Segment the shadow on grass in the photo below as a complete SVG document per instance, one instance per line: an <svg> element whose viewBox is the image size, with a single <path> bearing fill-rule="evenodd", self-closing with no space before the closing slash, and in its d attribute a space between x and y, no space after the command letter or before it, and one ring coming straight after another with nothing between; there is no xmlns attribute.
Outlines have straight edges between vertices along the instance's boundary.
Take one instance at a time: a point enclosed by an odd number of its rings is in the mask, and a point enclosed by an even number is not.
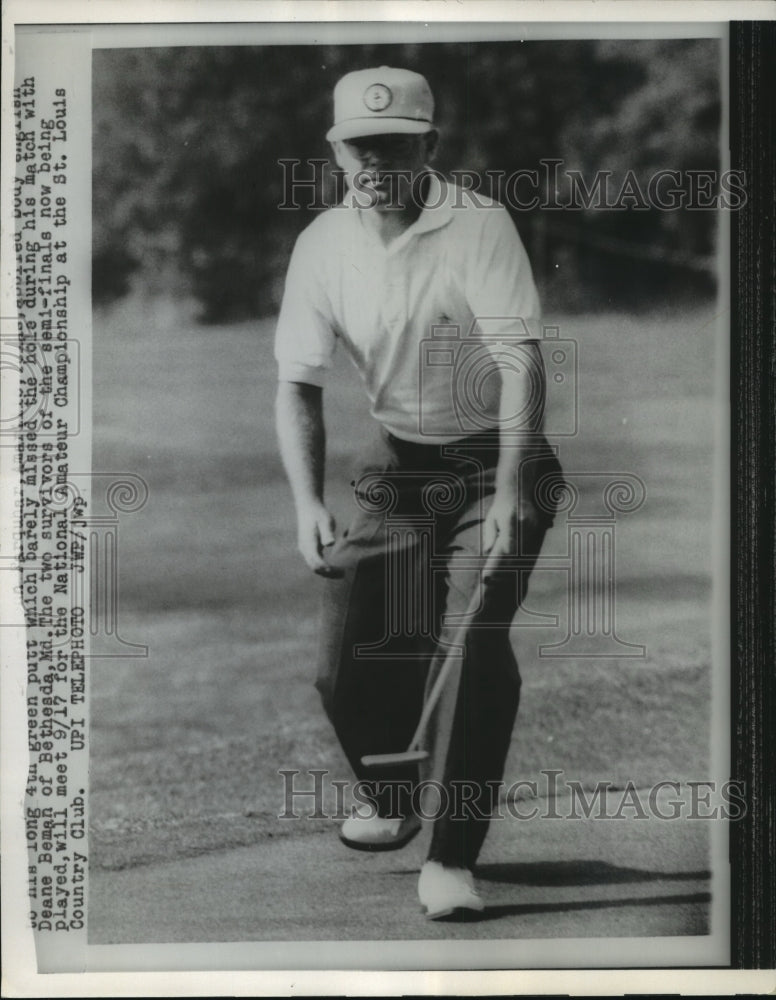
<svg viewBox="0 0 776 1000"><path fill-rule="evenodd" d="M538 886L562 886L612 884L658 881L681 881L709 879L712 873L708 870L685 872L664 872L622 867L598 860L507 863L484 864L476 868L476 877L485 881Z"/></svg>
<svg viewBox="0 0 776 1000"><path fill-rule="evenodd" d="M558 912L562 913L636 906L640 907L688 904L708 904L711 900L711 894L706 892L672 895L664 895L652 897L628 897L609 900L597 900L495 905L488 906L480 913L469 911L458 911L447 918L440 918L448 922L480 922L497 919L507 916L527 916L533 914Z"/></svg>
<svg viewBox="0 0 776 1000"><path fill-rule="evenodd" d="M477 867L475 875L479 880L517 885L542 887L602 885L672 881L708 880L712 876L709 870L667 872L621 867L597 860L487 864ZM615 908L689 904L707 904L712 900L709 891L671 895L549 902L539 902L490 905L482 912L459 911L444 919L448 922L481 922L508 916L524 916L543 913L561 913Z"/></svg>

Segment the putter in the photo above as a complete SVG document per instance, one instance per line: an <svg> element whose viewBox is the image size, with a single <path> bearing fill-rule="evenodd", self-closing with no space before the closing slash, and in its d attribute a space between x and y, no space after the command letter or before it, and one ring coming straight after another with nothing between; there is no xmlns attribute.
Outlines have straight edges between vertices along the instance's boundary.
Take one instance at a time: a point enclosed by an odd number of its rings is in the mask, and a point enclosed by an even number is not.
<svg viewBox="0 0 776 1000"><path fill-rule="evenodd" d="M458 658L454 651L449 650L434 684L425 702L417 727L406 751L394 753L366 755L361 758L362 765L368 768L415 764L428 758L430 753L419 748L432 714L440 698L454 664ZM454 646L463 645L470 618L478 609L482 603L484 582L493 571L498 561L498 554L491 552L480 574L471 599L466 611L466 620L459 626L454 639Z"/></svg>

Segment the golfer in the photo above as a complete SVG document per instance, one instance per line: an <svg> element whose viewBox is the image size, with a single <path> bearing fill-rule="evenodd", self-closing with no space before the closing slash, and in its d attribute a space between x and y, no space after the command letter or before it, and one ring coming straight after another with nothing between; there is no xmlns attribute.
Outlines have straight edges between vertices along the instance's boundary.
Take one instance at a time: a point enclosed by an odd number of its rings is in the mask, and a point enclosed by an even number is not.
<svg viewBox="0 0 776 1000"><path fill-rule="evenodd" d="M342 748L358 780L359 806L341 827L340 839L352 849L387 850L403 847L427 820L430 828L428 859L421 869L418 894L429 919L484 908L472 875L497 798L518 706L520 679L508 632L554 513L538 486L560 470L543 434L544 372L539 345L539 303L529 261L511 217L502 206L447 182L429 166L437 143L432 92L422 75L403 69L381 67L349 73L335 86L333 127L326 134L348 187L343 203L322 213L300 234L291 257L276 337L279 378L277 417L279 441L296 508L299 550L312 571L325 578L318 687ZM339 533L324 496L325 438L323 395L337 344L347 352L363 379L376 431L352 473L353 505L347 528ZM403 751L411 741L425 700L444 666L445 681L421 740L427 760L369 768L361 758Z"/></svg>

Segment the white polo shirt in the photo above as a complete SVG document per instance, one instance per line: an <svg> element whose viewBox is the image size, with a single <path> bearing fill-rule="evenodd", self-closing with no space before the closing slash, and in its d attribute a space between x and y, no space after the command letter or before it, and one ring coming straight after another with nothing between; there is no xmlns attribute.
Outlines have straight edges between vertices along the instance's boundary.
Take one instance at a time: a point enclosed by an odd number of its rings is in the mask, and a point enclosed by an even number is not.
<svg viewBox="0 0 776 1000"><path fill-rule="evenodd" d="M397 437L416 442L441 443L497 426L500 379L497 370L507 344L538 338L539 301L526 251L506 208L491 200L472 195L432 173L425 207L414 223L386 247L364 224L361 211L348 200L321 215L300 234L291 257L277 329L275 351L281 380L324 386L337 343L341 341L364 380L373 416Z"/></svg>

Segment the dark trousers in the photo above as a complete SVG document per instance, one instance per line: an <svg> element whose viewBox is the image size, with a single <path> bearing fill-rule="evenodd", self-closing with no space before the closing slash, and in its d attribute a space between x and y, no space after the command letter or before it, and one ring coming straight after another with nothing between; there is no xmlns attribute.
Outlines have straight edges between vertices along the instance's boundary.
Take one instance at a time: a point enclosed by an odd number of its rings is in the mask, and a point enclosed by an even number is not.
<svg viewBox="0 0 776 1000"><path fill-rule="evenodd" d="M499 449L498 431L485 432L449 445L422 445L399 440L383 430L359 462L353 480L355 509L351 523L331 551L327 561L344 571L343 577L324 582L321 653L317 683L327 713L357 779L368 783L380 815L408 815L412 808L434 818L429 858L452 866L473 867L487 832L488 818L496 803L519 701L520 677L509 636L511 621L526 592L529 576L554 515L545 508L537 523L518 525L517 559L498 569L484 586L476 612L466 617L484 565L482 526L494 491ZM364 768L362 755L402 752L412 738L424 700L452 647L454 666L425 737L430 759L418 767ZM536 461L533 479L561 471L554 455L543 438L523 466ZM413 795L420 780L425 784L425 800Z"/></svg>

